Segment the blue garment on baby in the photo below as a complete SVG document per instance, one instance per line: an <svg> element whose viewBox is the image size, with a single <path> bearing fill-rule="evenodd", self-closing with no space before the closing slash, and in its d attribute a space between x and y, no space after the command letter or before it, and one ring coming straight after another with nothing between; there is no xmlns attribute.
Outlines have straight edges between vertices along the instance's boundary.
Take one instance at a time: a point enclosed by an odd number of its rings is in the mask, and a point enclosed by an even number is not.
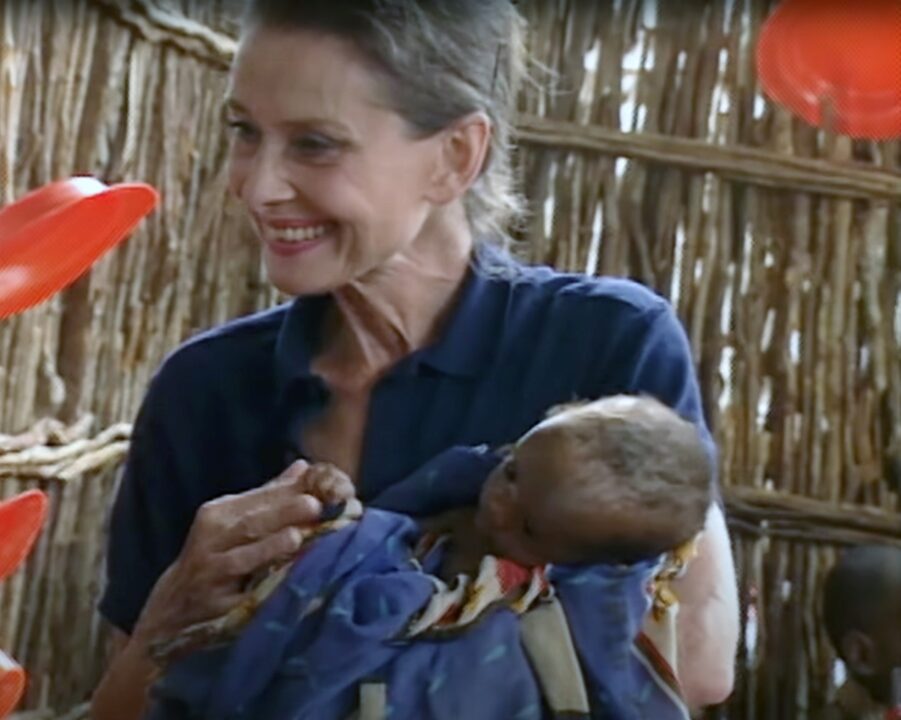
<svg viewBox="0 0 901 720"><path fill-rule="evenodd" d="M372 501L359 522L316 540L232 645L203 650L174 663L153 689L149 720L346 720L358 705L360 683L383 683L386 691L386 717L395 720L537 720L553 717L542 699L540 687L521 642L519 618L510 610L499 606L466 630L446 639L403 640L403 631L435 592L433 581L411 557L420 533L414 516L427 516L452 507L474 504L483 481L498 459L484 449L453 448ZM629 566L553 568L551 577L566 616L588 689L592 718L684 718L684 711L652 678L633 647L649 604L647 584L658 563L650 562Z"/></svg>

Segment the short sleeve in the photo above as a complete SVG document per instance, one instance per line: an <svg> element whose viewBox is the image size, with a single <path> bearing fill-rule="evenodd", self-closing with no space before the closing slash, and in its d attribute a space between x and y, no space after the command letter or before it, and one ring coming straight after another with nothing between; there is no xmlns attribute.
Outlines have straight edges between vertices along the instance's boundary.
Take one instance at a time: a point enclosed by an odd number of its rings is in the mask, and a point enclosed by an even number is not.
<svg viewBox="0 0 901 720"><path fill-rule="evenodd" d="M109 524L105 588L99 606L100 613L117 628L130 634L157 579L176 558L183 543L195 511L195 504L187 485L190 460L183 449L190 440L181 436L175 419L179 416L179 407L165 396L157 377L151 386L136 419L124 471L110 515Z"/></svg>
<svg viewBox="0 0 901 720"><path fill-rule="evenodd" d="M618 342L616 369L613 375L616 387L608 387L607 395L614 392L641 395L649 395L671 407L684 418L696 424L708 451L713 471L712 481L716 482L718 455L715 444L705 419L699 385L688 338L680 321L670 304L663 303L639 316L629 325L623 326Z"/></svg>

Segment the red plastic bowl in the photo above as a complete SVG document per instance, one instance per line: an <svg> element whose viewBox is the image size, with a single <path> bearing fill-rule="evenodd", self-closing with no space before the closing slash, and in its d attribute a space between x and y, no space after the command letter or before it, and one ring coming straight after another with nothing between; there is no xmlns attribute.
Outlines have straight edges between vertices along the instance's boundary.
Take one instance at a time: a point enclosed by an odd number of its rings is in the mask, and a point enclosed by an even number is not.
<svg viewBox="0 0 901 720"><path fill-rule="evenodd" d="M853 137L880 140L901 137L901 0L784 0L764 23L757 47L757 69L763 90L771 98L810 124Z"/></svg>
<svg viewBox="0 0 901 720"><path fill-rule="evenodd" d="M151 186L141 183L131 183L108 186L92 177L76 177L45 185L0 210L0 318L7 317L43 302L73 282L104 254L124 239L157 204L159 196Z"/></svg>
<svg viewBox="0 0 901 720"><path fill-rule="evenodd" d="M39 490L29 490L0 503L0 580L5 579L19 567L28 555L42 528L46 519L48 504L47 496Z"/></svg>
<svg viewBox="0 0 901 720"><path fill-rule="evenodd" d="M20 701L24 692L26 679L24 670L6 655L0 651L0 718L5 718L16 708Z"/></svg>

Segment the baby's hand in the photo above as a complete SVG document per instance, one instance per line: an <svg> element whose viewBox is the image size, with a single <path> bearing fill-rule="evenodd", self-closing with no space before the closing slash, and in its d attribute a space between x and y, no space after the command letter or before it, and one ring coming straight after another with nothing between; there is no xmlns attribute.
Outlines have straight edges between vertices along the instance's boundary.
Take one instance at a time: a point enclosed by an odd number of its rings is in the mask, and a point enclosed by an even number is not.
<svg viewBox="0 0 901 720"><path fill-rule="evenodd" d="M352 481L343 471L328 463L317 463L310 466L299 481L300 490L316 498L324 504L336 504L348 501L355 498L355 487Z"/></svg>

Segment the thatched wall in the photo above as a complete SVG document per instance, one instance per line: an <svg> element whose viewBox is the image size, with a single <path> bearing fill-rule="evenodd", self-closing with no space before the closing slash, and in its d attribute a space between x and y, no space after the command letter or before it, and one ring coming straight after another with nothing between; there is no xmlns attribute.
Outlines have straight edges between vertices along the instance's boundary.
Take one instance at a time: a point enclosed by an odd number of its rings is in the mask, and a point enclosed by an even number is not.
<svg viewBox="0 0 901 720"><path fill-rule="evenodd" d="M829 690L832 658L816 619L816 590L834 544L879 537L901 544L896 488L901 472L901 365L898 297L901 286L901 153L898 143L853 143L805 128L758 96L752 49L768 0L670 1L520 2L533 21L532 51L559 76L552 93L528 89L522 99L520 159L533 214L523 239L524 256L564 268L633 276L672 298L691 336L712 425L722 448L722 478L736 536L743 595L756 619L743 646L738 687L728 717L803 718L808 704ZM132 418L148 380L164 353L198 329L276 301L261 279L257 252L237 211L224 197L224 146L218 116L234 29L233 2L79 0L34 4L0 0L0 202L57 177L88 171L108 181L141 179L161 190L163 206L131 240L62 297L0 327L0 429L17 433L47 415L71 422L90 413L97 417L95 431ZM17 601L37 608L34 621L0 624L0 640L30 662L35 678L30 703L63 708L82 699L97 670L99 634L85 610L96 587L96 539L102 530L99 509L111 490L111 475L102 473L64 482L49 480L61 502L38 556L56 553L54 564L38 558L19 581L32 589ZM33 604L62 581L80 605L79 615ZM93 628L63 648L34 657L42 632L59 638L74 622ZM9 608L9 589L1 589L0 608ZM19 484L0 479L6 493Z"/></svg>

